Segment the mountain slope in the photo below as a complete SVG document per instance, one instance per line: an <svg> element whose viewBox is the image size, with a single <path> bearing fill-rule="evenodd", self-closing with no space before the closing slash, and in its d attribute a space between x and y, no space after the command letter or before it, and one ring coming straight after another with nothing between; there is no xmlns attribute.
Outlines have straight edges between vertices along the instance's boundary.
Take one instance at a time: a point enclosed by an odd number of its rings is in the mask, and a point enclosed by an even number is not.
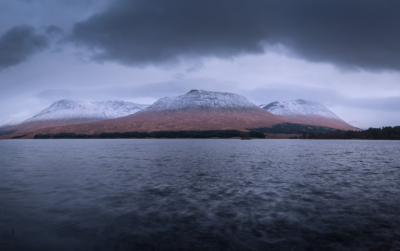
<svg viewBox="0 0 400 251"><path fill-rule="evenodd" d="M285 102L273 102L269 104L265 105L260 105L259 107L271 113L291 120L299 123L320 126L332 127L333 128L345 130L358 130L354 127L345 122L331 111L322 105L318 103L301 99Z"/></svg>
<svg viewBox="0 0 400 251"><path fill-rule="evenodd" d="M204 110L207 109L221 109L240 110L257 109L256 105L250 102L243 96L231 93L221 92L214 92L199 90L192 90L186 94L175 97L166 97L159 100L144 110L145 111L177 110L198 109Z"/></svg>
<svg viewBox="0 0 400 251"><path fill-rule="evenodd" d="M117 118L133 114L149 106L135 103L120 101L109 101L87 102L79 102L71 100L61 100L54 103L33 117L24 121L20 124L15 126L9 127L2 132L6 131L13 132L26 132L48 127L70 125L79 124L98 121Z"/></svg>
<svg viewBox="0 0 400 251"><path fill-rule="evenodd" d="M117 101L84 102L79 102L71 100L61 100L54 103L49 107L45 109L38 114L22 123L26 123L38 121L55 120L66 120L70 119L87 120L98 120L111 119L126 116L137 112L147 107L148 105L135 104L131 102Z"/></svg>
<svg viewBox="0 0 400 251"><path fill-rule="evenodd" d="M69 133L92 134L107 132L118 132L139 131L143 132L172 130L170 131L187 130L226 130L230 129L245 130L249 128L270 127L275 124L290 122L290 120L274 115L258 107L242 96L230 93L212 92L197 90L193 90L188 93L177 97L162 98L147 108L134 114L120 118L76 125L47 128L32 132L36 134L57 133L64 132Z"/></svg>

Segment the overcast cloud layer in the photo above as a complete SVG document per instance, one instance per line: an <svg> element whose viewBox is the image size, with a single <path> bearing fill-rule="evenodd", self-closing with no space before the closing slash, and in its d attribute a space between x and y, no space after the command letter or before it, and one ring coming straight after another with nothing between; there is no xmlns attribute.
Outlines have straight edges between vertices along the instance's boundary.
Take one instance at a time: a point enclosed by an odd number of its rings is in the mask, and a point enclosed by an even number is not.
<svg viewBox="0 0 400 251"><path fill-rule="evenodd" d="M43 50L47 45L47 37L45 36L36 34L35 28L27 25L14 26L16 27L11 28L3 34L0 38L0 69L19 64L20 63L28 59L32 55L37 52Z"/></svg>
<svg viewBox="0 0 400 251"><path fill-rule="evenodd" d="M252 0L204 0L200 1L186 0L120 0L114 2L108 10L75 25L73 31L72 39L77 42L99 50L94 57L100 60L113 60L128 64L157 63L176 60L182 57L203 56L231 57L243 53L263 53L265 44L283 44L295 54L308 60L319 62L331 62L344 67L359 67L369 69L400 69L400 31L397 27L400 23L400 1L342 0L329 1L313 0Z"/></svg>
<svg viewBox="0 0 400 251"><path fill-rule="evenodd" d="M327 106L347 121L359 121L364 127L400 124L400 31L400 2L395 0L337 0L333 1L315 0L146 0L36 0L0 0L0 108L0 120L29 116L40 111L51 103L61 98L98 100L115 99L146 103L150 103L164 96L181 94L193 88L233 92L244 95L257 104L301 98L317 101Z"/></svg>

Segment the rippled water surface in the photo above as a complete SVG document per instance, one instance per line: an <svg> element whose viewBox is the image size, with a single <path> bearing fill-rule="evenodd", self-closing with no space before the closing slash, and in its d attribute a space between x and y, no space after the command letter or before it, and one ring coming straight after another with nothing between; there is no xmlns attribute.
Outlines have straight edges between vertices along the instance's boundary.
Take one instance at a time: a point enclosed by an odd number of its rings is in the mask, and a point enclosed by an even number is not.
<svg viewBox="0 0 400 251"><path fill-rule="evenodd" d="M253 140L249 141L216 139L144 140L0 140L0 250L260 250L400 250L400 141L321 141L299 140Z"/></svg>

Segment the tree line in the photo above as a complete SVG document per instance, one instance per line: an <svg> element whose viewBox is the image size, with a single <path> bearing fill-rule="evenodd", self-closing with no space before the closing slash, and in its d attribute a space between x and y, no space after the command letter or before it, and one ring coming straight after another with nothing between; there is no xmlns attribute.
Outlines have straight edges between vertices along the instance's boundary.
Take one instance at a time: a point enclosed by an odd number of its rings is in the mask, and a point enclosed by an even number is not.
<svg viewBox="0 0 400 251"><path fill-rule="evenodd" d="M290 123L281 123L283 124L278 124L274 125L271 127L253 128L249 129L255 131L265 133L272 133L287 134L291 134L316 133L320 133L334 131L335 129L333 128L321 126L316 126L300 124Z"/></svg>
<svg viewBox="0 0 400 251"><path fill-rule="evenodd" d="M34 136L34 139L92 139L99 138L103 139L124 138L223 138L244 137L261 138L265 138L264 133L251 130L247 132L236 130L208 130L206 131L167 131L145 132L135 132L111 133L89 134L62 133L54 134L38 134Z"/></svg>
<svg viewBox="0 0 400 251"><path fill-rule="evenodd" d="M374 128L370 128L366 130L359 131L347 130L349 131L337 130L329 132L311 133L304 133L302 138L307 139L377 139L377 140L381 139L385 139L400 140L400 126L393 127L389 126L388 127Z"/></svg>

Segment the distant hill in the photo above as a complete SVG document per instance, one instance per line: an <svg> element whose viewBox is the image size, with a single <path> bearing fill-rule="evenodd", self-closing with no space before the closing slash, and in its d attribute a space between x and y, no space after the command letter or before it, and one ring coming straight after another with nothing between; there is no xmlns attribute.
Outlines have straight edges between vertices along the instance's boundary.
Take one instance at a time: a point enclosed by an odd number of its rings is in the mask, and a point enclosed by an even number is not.
<svg viewBox="0 0 400 251"><path fill-rule="evenodd" d="M269 104L265 104L258 106L261 108L271 113L288 119L297 123L311 125L316 126L320 126L344 130L357 130L357 128L347 123L340 118L331 111L322 105L318 103L301 99L297 99L297 100L285 102L273 102Z"/></svg>
<svg viewBox="0 0 400 251"><path fill-rule="evenodd" d="M149 106L148 105L138 104L130 102L118 101L111 101L85 102L79 102L72 100L61 100L54 103L50 106L31 118L22 123L27 123L41 121L70 120L100 120L111 119L126 116L137 112Z"/></svg>
<svg viewBox="0 0 400 251"><path fill-rule="evenodd" d="M257 106L249 101L246 97L239 95L231 93L223 92L215 92L199 90L192 90L186 94L175 97L168 97L162 98L157 101L142 112L149 111L157 111L188 110L192 109L201 110L214 110L223 109L227 111L259 110Z"/></svg>
<svg viewBox="0 0 400 251"><path fill-rule="evenodd" d="M4 127L1 131L2 134L6 134L12 132L25 132L53 126L60 126L78 124L98 121L117 118L133 114L149 106L148 105L138 104L130 102L118 101L79 102L72 100L61 100L54 103L36 115L14 126L9 125Z"/></svg>

